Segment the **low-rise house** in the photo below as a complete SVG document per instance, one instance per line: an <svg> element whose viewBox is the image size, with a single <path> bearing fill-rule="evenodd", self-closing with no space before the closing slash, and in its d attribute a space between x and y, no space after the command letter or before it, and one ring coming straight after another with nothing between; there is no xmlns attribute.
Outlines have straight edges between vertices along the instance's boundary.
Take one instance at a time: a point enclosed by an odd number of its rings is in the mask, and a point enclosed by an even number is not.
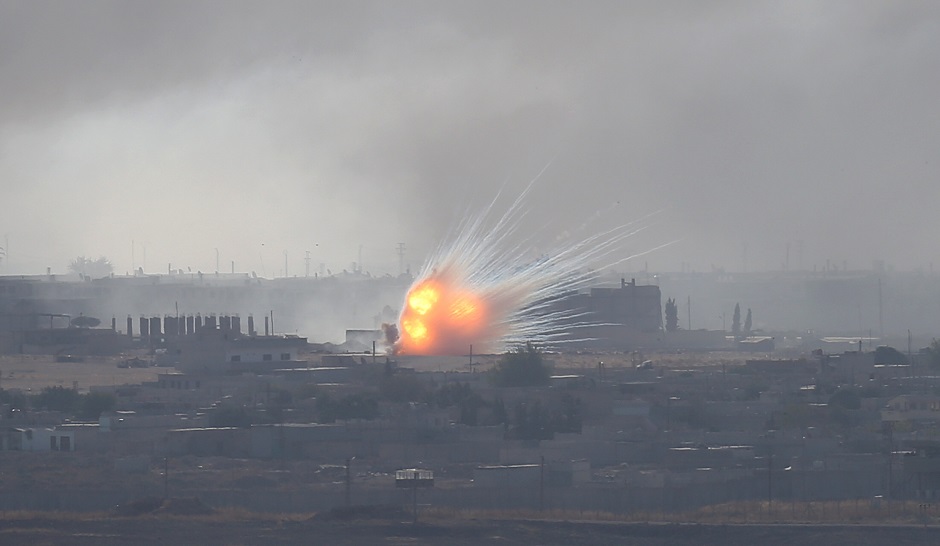
<svg viewBox="0 0 940 546"><path fill-rule="evenodd" d="M52 451L75 451L74 432L45 428L8 428L0 439L0 449L4 450L37 452Z"/></svg>
<svg viewBox="0 0 940 546"><path fill-rule="evenodd" d="M181 371L189 373L231 373L268 371L280 368L290 368L307 367L307 361L299 359L299 352L307 346L307 338L289 335L279 336L242 336L232 331L205 329L194 335L182 337L175 348L179 361L176 367Z"/></svg>
<svg viewBox="0 0 940 546"><path fill-rule="evenodd" d="M940 396L915 394L906 394L895 397L889 401L881 413L882 422L917 422L935 424L940 423Z"/></svg>

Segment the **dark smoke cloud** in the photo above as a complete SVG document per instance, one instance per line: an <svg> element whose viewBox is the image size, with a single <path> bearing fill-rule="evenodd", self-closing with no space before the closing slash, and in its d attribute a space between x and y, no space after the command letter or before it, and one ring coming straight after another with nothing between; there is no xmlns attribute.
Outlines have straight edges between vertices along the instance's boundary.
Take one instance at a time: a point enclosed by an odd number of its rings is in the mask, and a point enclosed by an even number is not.
<svg viewBox="0 0 940 546"><path fill-rule="evenodd" d="M11 2L0 3L0 200L5 206L0 235L10 235L10 255L0 272L60 271L76 255L106 255L121 273L145 262L151 272L180 267L206 271L231 268L271 276L286 273L304 272L304 251L311 251L312 269L348 270L359 256L370 271L398 273L397 242L406 243L406 264L415 269L459 214L505 188L512 194L550 162L530 200L529 228L557 235L606 210L598 229L665 208L635 245L650 247L680 237L683 242L644 258L651 268L678 269L683 261L702 271L714 265L740 270L746 257L750 269L781 267L789 242L793 267L799 245L806 267L829 260L862 268L881 257L900 267L924 267L939 258L928 233L935 232L940 114L940 7L934 2L719 3L529 2Z"/></svg>

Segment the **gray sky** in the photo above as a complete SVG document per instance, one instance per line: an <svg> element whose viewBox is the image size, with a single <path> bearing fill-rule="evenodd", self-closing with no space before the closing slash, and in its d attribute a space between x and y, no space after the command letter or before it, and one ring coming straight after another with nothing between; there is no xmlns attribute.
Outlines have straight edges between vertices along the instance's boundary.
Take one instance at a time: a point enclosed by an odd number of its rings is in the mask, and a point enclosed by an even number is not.
<svg viewBox="0 0 940 546"><path fill-rule="evenodd" d="M514 195L550 163L530 196L525 229L536 234L572 233L594 216L587 229L600 229L662 210L624 252L637 251L679 238L682 242L642 258L654 270L743 268L745 244L749 270L780 268L790 242L790 267L824 262L867 269L876 258L902 269L940 266L938 201L940 191L940 4L931 1L721 2L142 2L0 1L0 236L9 236L10 258L0 273L63 271L74 255L108 256L121 274L135 262L157 272L168 267L213 271L218 248L222 267L278 276L287 250L290 274L303 274L303 251L334 271L350 267L361 245L366 269L397 273L396 243L405 242L408 261L415 269L461 213L485 203L501 188Z"/></svg>

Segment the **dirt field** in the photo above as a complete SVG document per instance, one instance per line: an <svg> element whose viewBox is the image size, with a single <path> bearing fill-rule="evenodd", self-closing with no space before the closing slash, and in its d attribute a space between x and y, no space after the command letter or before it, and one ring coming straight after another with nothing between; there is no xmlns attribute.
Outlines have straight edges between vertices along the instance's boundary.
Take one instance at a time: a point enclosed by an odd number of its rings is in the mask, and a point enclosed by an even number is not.
<svg viewBox="0 0 940 546"><path fill-rule="evenodd" d="M110 386L134 384L156 380L158 374L176 371L172 368L118 368L116 364L125 359L135 357L149 359L143 352L111 357L86 357L84 362L56 362L52 355L0 355L0 389L20 389L27 392L37 392L47 386L75 387L81 392L87 392L91 386ZM624 353L551 354L547 357L556 367L558 372L593 370L597 368L598 362L603 362L607 369L632 369L637 356ZM653 353L638 358L650 358L657 367L681 369L734 365L744 363L740 355L731 353ZM405 360L403 365L422 371L453 370L469 370L469 359L461 357L425 357ZM474 368L478 371L487 370L499 360L500 355L475 355ZM311 355L311 364L319 365L319 358Z"/></svg>
<svg viewBox="0 0 940 546"><path fill-rule="evenodd" d="M319 544L342 545L365 544L420 545L440 544L455 545L493 544L514 545L530 544L663 545L689 546L716 545L728 546L757 544L768 546L799 544L805 546L844 544L863 545L890 544L894 546L937 543L938 529L913 526L861 526L638 524L576 522L548 522L496 520L441 521L414 525L404 522L327 522L298 519L218 517L73 518L51 515L34 517L0 517L0 543L7 545L116 545L159 544L238 545L261 544Z"/></svg>
<svg viewBox="0 0 940 546"><path fill-rule="evenodd" d="M173 368L118 368L117 364L122 360L136 355L128 355L120 357L86 357L84 362L56 362L52 355L8 355L0 357L0 388L37 392L44 387L51 386L75 387L82 392L87 392L91 386L107 386L133 384L156 380L158 373L165 373Z"/></svg>

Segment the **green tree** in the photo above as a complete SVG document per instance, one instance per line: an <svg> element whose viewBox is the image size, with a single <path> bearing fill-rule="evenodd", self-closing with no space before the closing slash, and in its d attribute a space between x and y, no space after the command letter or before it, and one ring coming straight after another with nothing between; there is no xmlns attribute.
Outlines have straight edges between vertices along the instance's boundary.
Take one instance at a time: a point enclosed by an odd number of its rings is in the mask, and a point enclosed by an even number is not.
<svg viewBox="0 0 940 546"><path fill-rule="evenodd" d="M36 408L62 412L73 414L79 410L81 406L82 398L78 391L74 389L57 386L43 388L41 392L33 397L32 406Z"/></svg>
<svg viewBox="0 0 940 546"><path fill-rule="evenodd" d="M352 394L336 400L325 394L317 398L316 406L320 423L331 423L337 420L356 419L363 419L368 420L375 419L378 415L378 399L364 394Z"/></svg>
<svg viewBox="0 0 940 546"><path fill-rule="evenodd" d="M930 345L924 351L928 359L928 363L931 367L936 368L940 368L940 340L936 339L933 339Z"/></svg>
<svg viewBox="0 0 940 546"><path fill-rule="evenodd" d="M82 418L86 419L97 420L103 412L112 410L116 404L116 397L110 393L90 393L83 396L81 401L79 415Z"/></svg>
<svg viewBox="0 0 940 546"><path fill-rule="evenodd" d="M552 423L554 432L571 433L576 433L580 434L582 429L582 406L580 398L576 398L566 393L562 398L560 402L560 408L555 415Z"/></svg>
<svg viewBox="0 0 940 546"><path fill-rule="evenodd" d="M861 397L857 390L853 389L840 389L830 396L828 404L833 408L837 407L849 410L856 410L861 408Z"/></svg>
<svg viewBox="0 0 940 546"><path fill-rule="evenodd" d="M505 353L493 370L492 378L495 385L502 387L520 387L546 385L550 382L550 370L543 360L542 355L531 343L527 343L525 348L521 348Z"/></svg>
<svg viewBox="0 0 940 546"><path fill-rule="evenodd" d="M669 298L665 305L665 311L666 331L673 332L679 330L678 319L678 308L674 298Z"/></svg>
<svg viewBox="0 0 940 546"><path fill-rule="evenodd" d="M906 355L894 348L889 346L878 346L874 352L874 363L877 365L906 365L910 363Z"/></svg>
<svg viewBox="0 0 940 546"><path fill-rule="evenodd" d="M752 328L752 311L748 307L746 317L744 323L744 331L745 335L750 335Z"/></svg>
<svg viewBox="0 0 940 546"><path fill-rule="evenodd" d="M491 421L487 424L500 424L507 425L509 420L504 400L499 396L495 396L491 405L492 409L491 416Z"/></svg>
<svg viewBox="0 0 940 546"><path fill-rule="evenodd" d="M99 278L108 277L113 271L113 266L110 260L103 256L93 260L82 256L78 256L69 263L68 269L73 272L89 278Z"/></svg>
<svg viewBox="0 0 940 546"><path fill-rule="evenodd" d="M509 431L509 437L524 440L548 440L554 437L553 417L542 408L539 399L531 403L521 402L515 407L514 418Z"/></svg>
<svg viewBox="0 0 940 546"><path fill-rule="evenodd" d="M244 407L231 405L221 407L215 410L208 416L210 426L215 427L229 427L248 428L252 421L250 416Z"/></svg>
<svg viewBox="0 0 940 546"><path fill-rule="evenodd" d="M10 411L26 409L29 407L29 401L26 395L19 391L14 392L12 391L0 389L0 404L8 404Z"/></svg>
<svg viewBox="0 0 940 546"><path fill-rule="evenodd" d="M412 374L393 373L389 375L384 376L379 386L379 391L382 398L388 401L401 403L414 402L425 402L430 396L427 389L422 381Z"/></svg>
<svg viewBox="0 0 940 546"><path fill-rule="evenodd" d="M466 383L448 383L443 385L433 393L432 398L434 403L441 408L457 407L460 412L458 422L469 426L475 426L479 424L478 413L480 409L490 405Z"/></svg>
<svg viewBox="0 0 940 546"><path fill-rule="evenodd" d="M741 326L741 312L739 303L736 303L733 314L732 323L732 333L735 339L740 338Z"/></svg>

